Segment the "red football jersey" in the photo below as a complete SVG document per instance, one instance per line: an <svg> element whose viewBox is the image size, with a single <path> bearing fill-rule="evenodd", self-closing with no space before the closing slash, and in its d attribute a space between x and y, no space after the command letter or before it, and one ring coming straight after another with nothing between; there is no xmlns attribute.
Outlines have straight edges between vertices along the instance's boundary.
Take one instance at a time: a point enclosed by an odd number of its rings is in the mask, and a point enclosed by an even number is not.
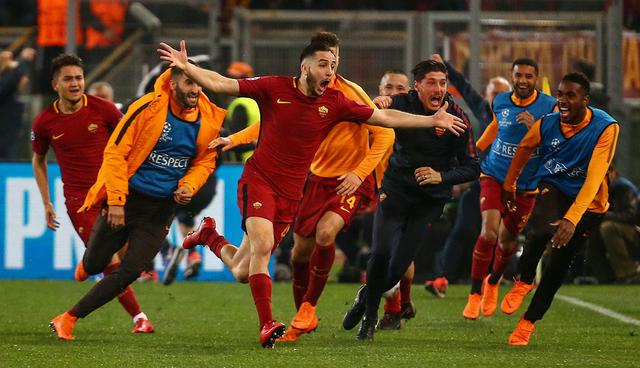
<svg viewBox="0 0 640 368"><path fill-rule="evenodd" d="M345 97L340 91L330 88L326 89L323 95L315 98L304 95L297 87L297 80L292 77L262 77L239 80L240 95L254 99L259 106L261 115L261 131L256 150L247 163L253 166L269 180L277 194L290 199L299 200L302 196L302 190L308 169L319 146L335 124L344 121L362 122L368 120L373 113L373 109L359 104Z"/></svg>
<svg viewBox="0 0 640 368"><path fill-rule="evenodd" d="M65 196L85 196L87 191L94 183L102 163L104 149L112 132L121 118L121 114L114 104L104 99L90 95L84 95L83 107L77 112L69 114L62 113L58 108L59 101L55 101L52 105L38 115L33 122L31 136L33 152L45 156L50 146L53 150L60 167Z"/></svg>

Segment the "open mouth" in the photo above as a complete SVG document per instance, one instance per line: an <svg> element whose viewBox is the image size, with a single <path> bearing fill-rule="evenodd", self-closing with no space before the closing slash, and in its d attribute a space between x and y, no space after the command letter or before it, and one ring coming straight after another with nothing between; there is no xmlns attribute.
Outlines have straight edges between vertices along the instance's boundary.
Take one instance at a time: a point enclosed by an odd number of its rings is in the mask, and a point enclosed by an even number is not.
<svg viewBox="0 0 640 368"><path fill-rule="evenodd" d="M568 118L570 113L570 109L568 107L564 106L559 106L559 111L561 118L565 118L564 119Z"/></svg>
<svg viewBox="0 0 640 368"><path fill-rule="evenodd" d="M429 100L430 104L434 107L438 107L441 105L442 97L440 96L434 96Z"/></svg>

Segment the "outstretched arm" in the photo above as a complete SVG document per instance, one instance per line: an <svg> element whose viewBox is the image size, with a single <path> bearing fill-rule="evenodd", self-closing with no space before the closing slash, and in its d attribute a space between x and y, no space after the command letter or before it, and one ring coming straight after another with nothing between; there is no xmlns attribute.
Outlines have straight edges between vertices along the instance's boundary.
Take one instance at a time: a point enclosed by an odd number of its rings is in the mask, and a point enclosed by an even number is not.
<svg viewBox="0 0 640 368"><path fill-rule="evenodd" d="M239 94L239 85L237 80L225 77L216 72L204 69L189 63L186 49L186 44L183 39L180 43L180 51L176 50L165 43L160 43L160 48L157 49L161 59L169 62L171 67L176 67L184 71L186 75L202 87L215 93L219 93L236 96Z"/></svg>
<svg viewBox="0 0 640 368"><path fill-rule="evenodd" d="M371 116L367 121L368 124L388 127L393 128L425 128L438 127L446 129L450 131L458 137L467 127L465 123L459 118L447 112L448 104L446 101L443 106L433 115L429 116L411 114L397 110L390 109L382 110L375 110Z"/></svg>

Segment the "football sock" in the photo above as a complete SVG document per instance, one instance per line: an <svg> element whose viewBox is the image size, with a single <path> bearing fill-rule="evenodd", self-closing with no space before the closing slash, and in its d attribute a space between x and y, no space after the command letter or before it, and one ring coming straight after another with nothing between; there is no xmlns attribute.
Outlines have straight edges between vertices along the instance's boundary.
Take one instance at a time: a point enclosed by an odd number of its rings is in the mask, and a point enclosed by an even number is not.
<svg viewBox="0 0 640 368"><path fill-rule="evenodd" d="M297 262L292 259L291 263L292 267L292 283L294 302L297 311L301 304L309 283L309 262Z"/></svg>
<svg viewBox="0 0 640 368"><path fill-rule="evenodd" d="M403 305L411 302L411 289L413 278L408 278L410 277L403 276L400 282L400 303Z"/></svg>
<svg viewBox="0 0 640 368"><path fill-rule="evenodd" d="M260 273L249 276L249 284L259 318L260 327L264 326L268 322L273 320L271 305L271 300L272 280L268 274Z"/></svg>
<svg viewBox="0 0 640 368"><path fill-rule="evenodd" d="M494 285L498 283L500 279L507 267L512 257L515 252L515 247L512 247L511 250L505 251L499 245L495 251L495 255L492 268L492 272L488 280L490 284Z"/></svg>
<svg viewBox="0 0 640 368"><path fill-rule="evenodd" d="M487 240L481 235L478 237L473 251L471 275L472 279L472 286L471 293L481 294L481 287L483 279L487 273L490 264L493 257L493 252L496 242Z"/></svg>
<svg viewBox="0 0 640 368"><path fill-rule="evenodd" d="M386 298L384 306L384 312L386 313L393 314L397 314L401 312L401 292L395 292L392 297L388 298Z"/></svg>
<svg viewBox="0 0 640 368"><path fill-rule="evenodd" d="M327 282L329 274L335 258L335 243L324 246L316 244L311 256L309 266L309 284L308 289L304 296L303 301L309 302L312 306L316 306L319 298Z"/></svg>

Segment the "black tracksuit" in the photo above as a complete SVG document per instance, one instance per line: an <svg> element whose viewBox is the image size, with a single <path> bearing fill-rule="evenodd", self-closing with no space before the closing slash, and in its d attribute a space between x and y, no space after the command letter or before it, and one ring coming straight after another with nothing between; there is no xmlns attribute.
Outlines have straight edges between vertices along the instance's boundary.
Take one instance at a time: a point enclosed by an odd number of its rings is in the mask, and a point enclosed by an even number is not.
<svg viewBox="0 0 640 368"><path fill-rule="evenodd" d="M448 112L461 118L467 123L468 129L461 136L456 136L450 132L433 128L425 129L395 129L396 138L393 153L383 180L381 200L377 208L374 221L373 245L367 269L367 305L365 314L368 319L377 318L377 313L382 293L395 285L401 278L419 250L421 240L432 222L440 216L444 205L451 197L452 185L477 179L480 173L471 127L464 112L447 96L449 104ZM394 96L391 108L414 114L425 115L434 114L425 110L415 90L408 93ZM442 184L418 186L414 172L419 167L430 167L442 174Z"/></svg>

